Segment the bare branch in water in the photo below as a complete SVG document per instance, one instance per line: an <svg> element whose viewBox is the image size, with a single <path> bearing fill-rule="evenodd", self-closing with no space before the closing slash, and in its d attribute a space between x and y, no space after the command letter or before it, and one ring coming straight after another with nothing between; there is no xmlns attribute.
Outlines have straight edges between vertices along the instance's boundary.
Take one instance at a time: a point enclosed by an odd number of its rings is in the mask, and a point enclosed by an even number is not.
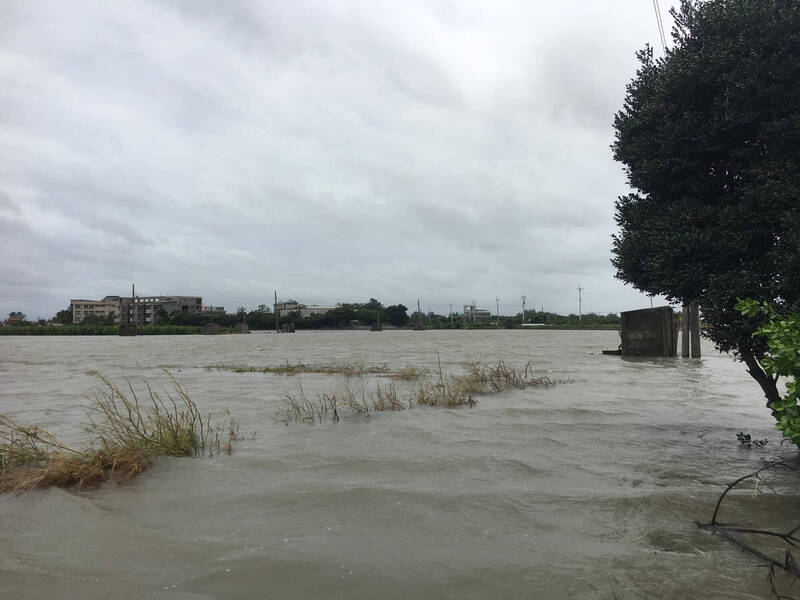
<svg viewBox="0 0 800 600"><path fill-rule="evenodd" d="M785 547L783 557L777 558L768 554L742 537L748 535L758 538L778 539L784 541L790 548L800 548L799 525L787 531L778 531L761 528L722 523L719 519L720 510L726 497L742 483L750 479L756 479L760 487L765 484L762 477L762 473L775 469L786 469L792 471L798 471L797 465L787 460L769 461L762 467L731 482L719 496L710 523L695 522L697 526L702 529L722 536L769 565L769 572L768 579L770 584L772 597L781 600L793 600L791 597L779 594L776 585L775 567L793 576L795 582L800 578L800 569L790 549Z"/></svg>

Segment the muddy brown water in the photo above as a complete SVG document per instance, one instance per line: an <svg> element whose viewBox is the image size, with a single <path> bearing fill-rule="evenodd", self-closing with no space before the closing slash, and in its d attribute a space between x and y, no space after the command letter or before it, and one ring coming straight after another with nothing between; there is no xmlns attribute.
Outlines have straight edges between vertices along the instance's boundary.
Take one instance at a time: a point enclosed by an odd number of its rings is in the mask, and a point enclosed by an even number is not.
<svg viewBox="0 0 800 600"><path fill-rule="evenodd" d="M117 381L146 379L158 387L168 387L164 365L180 378L203 411L230 412L239 420L243 438L231 454L193 459L158 459L154 467L133 481L85 491L48 490L0 497L0 598L12 598L544 598L767 598L766 569L730 544L695 528L694 520L707 520L724 484L758 465L761 459L784 453L759 390L740 364L704 345L703 359L623 359L600 354L619 342L615 331L348 331L238 336L90 337L0 337L0 411L22 422L40 424L73 443L82 443L84 417L99 383L85 372L95 368ZM369 365L436 367L437 357L446 373L459 373L465 360L523 366L530 360L537 374L573 381L547 389L514 390L480 398L477 407L451 410L423 408L317 425L285 424L281 419L282 395L303 388L308 396L341 388L342 376L309 374L294 377L203 369L217 363L263 366L292 362L356 361ZM786 486L772 496L741 493L733 499L732 510L769 520L794 510L796 498ZM765 450L744 451L735 440L740 429L770 440Z"/></svg>

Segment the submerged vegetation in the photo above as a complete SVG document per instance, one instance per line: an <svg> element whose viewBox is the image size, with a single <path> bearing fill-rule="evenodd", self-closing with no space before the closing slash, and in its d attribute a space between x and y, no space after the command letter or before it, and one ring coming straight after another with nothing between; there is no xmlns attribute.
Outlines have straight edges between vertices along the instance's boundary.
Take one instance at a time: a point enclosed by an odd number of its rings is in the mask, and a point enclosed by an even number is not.
<svg viewBox="0 0 800 600"><path fill-rule="evenodd" d="M84 449L76 449L62 442L56 435L37 426L21 425L0 414L0 492L18 491L55 486L69 488L95 486L112 479L120 481L130 479L150 466L152 457L160 455L173 456L196 456L208 450L211 455L214 450L232 452L232 443L239 439L238 425L230 415L226 427L213 425L211 415L203 416L181 382L166 370L174 386L174 393L160 394L145 382L147 397L141 400L130 382L124 390L99 372L90 371L90 375L97 377L103 385L89 414L88 430L94 435L91 445Z"/></svg>
<svg viewBox="0 0 800 600"><path fill-rule="evenodd" d="M464 363L465 373L460 375L444 375L440 363L434 376L429 370L410 367L402 372L416 383L409 389L399 390L395 380L383 385L378 381L372 391L362 373L346 377L340 389L334 393L319 394L315 399L309 399L300 385L297 394L284 394L283 399L284 405L283 418L284 422L320 423L326 421L338 422L344 413L369 417L374 412L407 410L417 406L441 407L445 408L474 407L477 403L476 396L496 393L509 389L524 389L530 387L549 387L562 382L545 377L535 377L530 362L521 370L508 366L501 362L494 366L476 362ZM397 372L390 372L385 376L397 379Z"/></svg>
<svg viewBox="0 0 800 600"><path fill-rule="evenodd" d="M283 364L270 366L228 365L222 363L203 366L207 370L220 370L238 373L254 373L275 374L291 376L307 373L328 374L341 374L347 376L358 376L371 374L401 376L405 371L392 372L386 364L375 366L366 366L362 363L341 361L334 361L327 363L291 363L287 362Z"/></svg>
<svg viewBox="0 0 800 600"><path fill-rule="evenodd" d="M414 380L430 375L429 369L412 366L407 366L400 369L391 369L386 363L368 366L360 362L339 361L306 363L301 362L291 363L287 361L283 364L258 366L254 365L235 365L222 363L206 365L202 367L209 371L218 370L239 373L256 373L292 376L304 374L337 374L349 377L359 377L365 375L376 375L403 380Z"/></svg>
<svg viewBox="0 0 800 600"><path fill-rule="evenodd" d="M554 380L544 376L538 377L534 376L533 366L531 362L526 363L524 370L519 371L513 367L508 367L501 361L494 367L476 362L468 362L463 365L468 373L467 378L471 381L481 384L490 392L498 392L510 388L516 388L521 389L534 386L550 386L556 384Z"/></svg>

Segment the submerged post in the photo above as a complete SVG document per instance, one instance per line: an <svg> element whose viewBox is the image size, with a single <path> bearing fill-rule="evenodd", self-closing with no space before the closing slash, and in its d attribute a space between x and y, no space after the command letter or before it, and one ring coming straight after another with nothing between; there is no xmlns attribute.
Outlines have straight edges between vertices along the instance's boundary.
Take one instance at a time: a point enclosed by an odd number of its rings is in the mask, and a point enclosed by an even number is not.
<svg viewBox="0 0 800 600"><path fill-rule="evenodd" d="M281 333L280 325L279 320L280 322L280 317L277 300L277 292L275 289L274 294L274 316L276 329L276 333Z"/></svg>
<svg viewBox="0 0 800 600"><path fill-rule="evenodd" d="M689 332L689 309L687 304L684 304L682 308L681 319L681 357L690 357Z"/></svg>
<svg viewBox="0 0 800 600"><path fill-rule="evenodd" d="M690 331L691 353L692 357L696 358L700 358L701 354L700 343L700 336L699 313L697 302L692 302L689 307L690 319Z"/></svg>

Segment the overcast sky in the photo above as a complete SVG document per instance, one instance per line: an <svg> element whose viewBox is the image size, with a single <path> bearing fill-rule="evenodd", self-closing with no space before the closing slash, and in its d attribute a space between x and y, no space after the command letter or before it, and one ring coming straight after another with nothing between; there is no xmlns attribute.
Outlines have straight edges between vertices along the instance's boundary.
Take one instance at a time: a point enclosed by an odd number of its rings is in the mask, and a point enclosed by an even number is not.
<svg viewBox="0 0 800 600"><path fill-rule="evenodd" d="M523 292L531 307L577 313L577 286L583 286L584 310L605 313L649 306L649 299L614 279L610 259L614 199L627 190L621 167L611 159L612 120L636 67L635 50L659 41L652 0L502 1L210 1L0 1L0 319L13 309L47 318L74 299L128 294L134 281L140 294L202 295L206 304L253 308L278 296L318 304L378 299L445 313L472 300L493 311L498 296L502 315L520 312Z"/></svg>

